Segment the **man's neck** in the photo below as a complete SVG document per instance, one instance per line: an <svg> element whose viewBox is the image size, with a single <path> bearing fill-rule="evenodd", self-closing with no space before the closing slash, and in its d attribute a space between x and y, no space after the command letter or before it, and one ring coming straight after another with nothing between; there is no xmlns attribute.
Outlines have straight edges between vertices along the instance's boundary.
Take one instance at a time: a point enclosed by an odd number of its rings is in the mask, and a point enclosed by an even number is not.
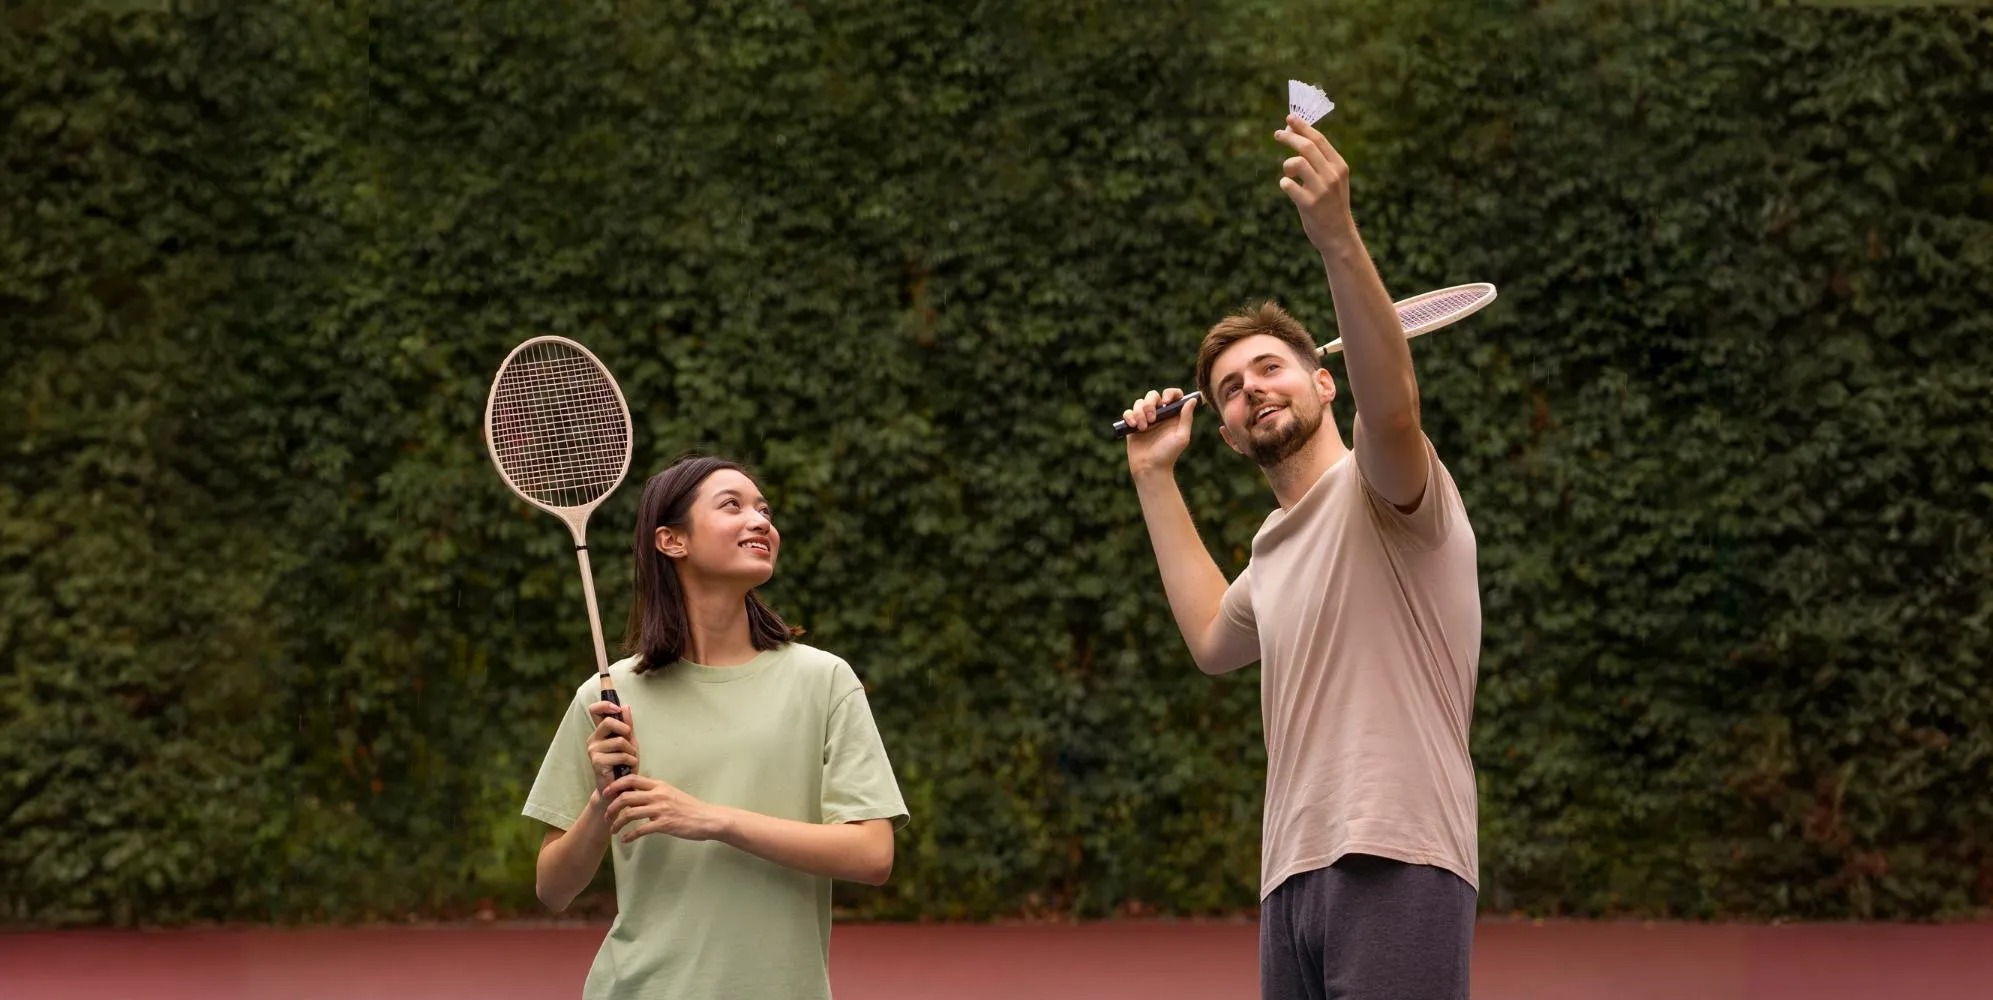
<svg viewBox="0 0 1993 1000"><path fill-rule="evenodd" d="M751 640L746 609L745 595L728 586L702 586L686 579L685 598L690 634L682 655L689 661L706 666L729 667L746 663L758 653Z"/></svg>
<svg viewBox="0 0 1993 1000"><path fill-rule="evenodd" d="M1340 430L1334 421L1325 419L1309 441L1287 459L1264 471L1278 503L1283 510L1292 509L1327 470L1343 459L1350 451L1341 438Z"/></svg>

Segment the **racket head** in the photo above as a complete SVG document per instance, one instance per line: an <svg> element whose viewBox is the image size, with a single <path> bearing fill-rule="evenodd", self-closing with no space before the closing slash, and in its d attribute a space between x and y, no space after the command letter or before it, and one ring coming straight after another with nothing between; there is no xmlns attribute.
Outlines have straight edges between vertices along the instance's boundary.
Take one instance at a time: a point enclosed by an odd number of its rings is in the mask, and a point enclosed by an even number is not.
<svg viewBox="0 0 1993 1000"><path fill-rule="evenodd" d="M581 344L565 337L548 335L530 338L515 347L500 366L491 386L485 416L486 445L496 468L508 488L528 502L566 520L579 536L588 514L618 486L629 470L633 451L633 430L629 411L620 387L605 365Z"/></svg>
<svg viewBox="0 0 1993 1000"><path fill-rule="evenodd" d="M1496 300L1497 290L1493 283L1475 282L1428 291L1393 303L1405 335L1409 339L1453 324L1479 311ZM1318 350L1324 356L1340 352L1343 348L1342 338L1338 338Z"/></svg>

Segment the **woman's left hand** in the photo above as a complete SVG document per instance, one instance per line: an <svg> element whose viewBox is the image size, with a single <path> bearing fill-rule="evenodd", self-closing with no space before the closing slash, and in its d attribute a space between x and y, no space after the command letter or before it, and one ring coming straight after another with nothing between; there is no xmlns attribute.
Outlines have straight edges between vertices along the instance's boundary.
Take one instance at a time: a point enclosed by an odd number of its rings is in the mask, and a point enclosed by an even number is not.
<svg viewBox="0 0 1993 1000"><path fill-rule="evenodd" d="M606 814L612 831L625 844L650 834L662 833L685 840L698 841L718 839L724 831L726 819L724 810L706 803L661 780L633 773L613 782L603 791L608 803Z"/></svg>

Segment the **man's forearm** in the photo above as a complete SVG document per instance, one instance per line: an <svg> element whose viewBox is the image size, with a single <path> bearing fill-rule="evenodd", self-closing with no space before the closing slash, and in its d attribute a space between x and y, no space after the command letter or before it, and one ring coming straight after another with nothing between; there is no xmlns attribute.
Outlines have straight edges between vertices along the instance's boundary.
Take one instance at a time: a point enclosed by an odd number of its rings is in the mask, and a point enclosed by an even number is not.
<svg viewBox="0 0 1993 1000"><path fill-rule="evenodd" d="M740 809L722 808L723 826L717 839L733 847L785 867L815 875L874 885L883 884L890 875L893 859L893 844L890 825L884 822L818 824L778 818Z"/></svg>
<svg viewBox="0 0 1993 1000"><path fill-rule="evenodd" d="M599 793L592 793L588 803L575 823L558 838L543 845L536 860L536 894L543 903L557 912L564 910L595 876L608 845L610 831L599 800Z"/></svg>
<svg viewBox="0 0 1993 1000"><path fill-rule="evenodd" d="M1203 544L1171 470L1138 473L1134 480L1166 594L1177 625L1200 668L1209 670L1210 649L1205 648L1211 625L1219 613L1228 583Z"/></svg>
<svg viewBox="0 0 1993 1000"><path fill-rule="evenodd" d="M1369 427L1379 430L1402 430L1418 426L1419 400L1411 353L1392 302L1352 222L1345 233L1320 251L1330 286L1352 394L1358 412Z"/></svg>

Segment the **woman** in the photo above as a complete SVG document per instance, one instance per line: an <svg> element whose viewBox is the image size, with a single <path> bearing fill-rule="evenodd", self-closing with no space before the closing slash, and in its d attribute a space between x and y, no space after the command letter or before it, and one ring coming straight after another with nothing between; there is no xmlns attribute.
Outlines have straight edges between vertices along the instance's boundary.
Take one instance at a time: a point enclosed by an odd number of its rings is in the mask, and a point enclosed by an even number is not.
<svg viewBox="0 0 1993 1000"><path fill-rule="evenodd" d="M537 859L538 898L559 912L592 880L606 849L613 858L619 912L592 965L583 994L588 998L829 997L827 966L832 878L882 885L891 871L894 833L909 817L860 683L845 661L809 646L753 591L772 577L782 544L767 503L745 468L721 459L696 455L678 461L646 482L636 528L635 598L625 643L631 656L610 667L621 708L604 701L593 676L578 689L541 767L523 812L550 825ZM629 764L632 773L614 779L617 764Z"/></svg>

